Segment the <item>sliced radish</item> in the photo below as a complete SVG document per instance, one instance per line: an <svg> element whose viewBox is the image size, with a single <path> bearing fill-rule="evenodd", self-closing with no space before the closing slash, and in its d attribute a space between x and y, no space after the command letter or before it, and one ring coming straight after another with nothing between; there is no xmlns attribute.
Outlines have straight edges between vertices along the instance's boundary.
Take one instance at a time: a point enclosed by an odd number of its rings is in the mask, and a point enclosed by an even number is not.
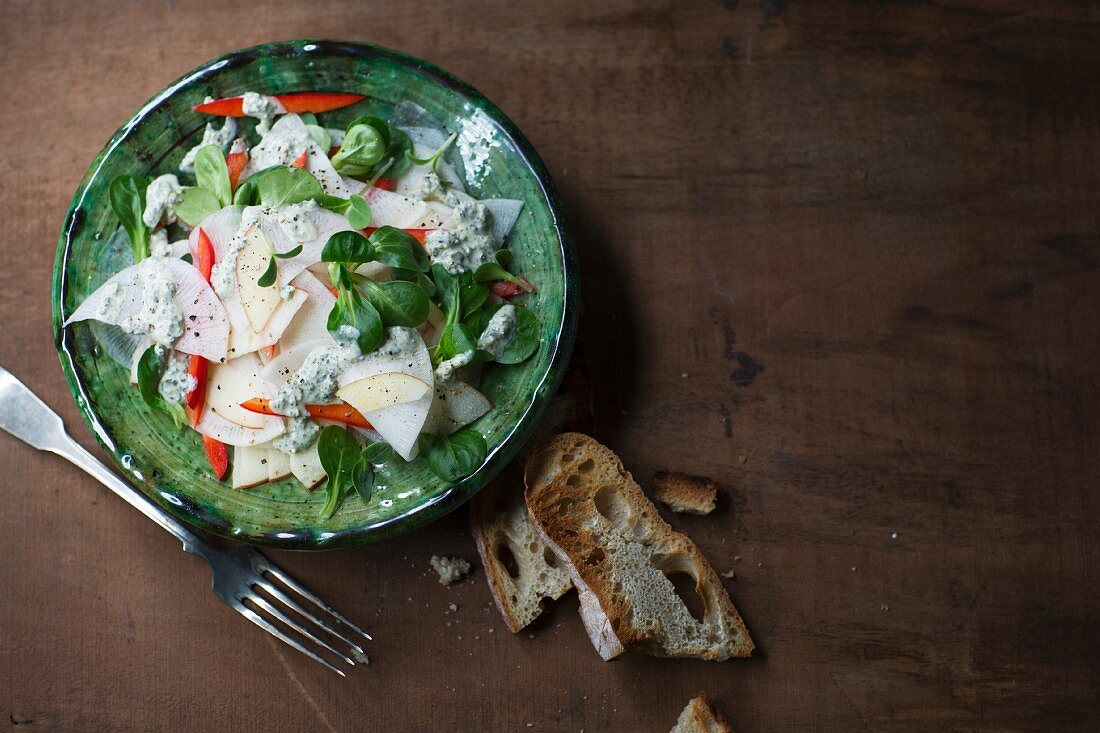
<svg viewBox="0 0 1100 733"><path fill-rule="evenodd" d="M215 261L221 262L231 241L239 229L244 208L237 206L228 206L209 216L191 231L188 240L188 248L193 258L197 261L198 253L198 237L200 228L207 236L215 252Z"/></svg>
<svg viewBox="0 0 1100 733"><path fill-rule="evenodd" d="M287 114L278 120L263 137L260 143L251 149L249 159L241 173L239 181L243 181L256 172L275 165L289 165L305 151L307 155L307 165L309 172L317 178L326 194L346 198L352 194L328 157L312 138L305 124L297 114Z"/></svg>
<svg viewBox="0 0 1100 733"><path fill-rule="evenodd" d="M232 446L253 446L270 441L282 434L285 430L285 424L281 418L273 417L265 419L264 427L258 430L243 427L230 422L221 417L213 409L207 409L195 429L202 434Z"/></svg>
<svg viewBox="0 0 1100 733"><path fill-rule="evenodd" d="M279 283L286 284L311 265L320 262L322 252L330 237L337 232L354 231L345 217L323 208L318 208L305 212L306 219L313 225L317 233L312 239L302 242L292 240L274 218L266 216L261 218L259 225L267 236L275 252L288 252L301 244L303 250L294 257L278 260L279 277Z"/></svg>
<svg viewBox="0 0 1100 733"><path fill-rule="evenodd" d="M371 207L371 226L378 227L384 226L407 227L409 222L423 215L425 207L423 202L395 193L374 187L363 192L363 197Z"/></svg>
<svg viewBox="0 0 1100 733"><path fill-rule="evenodd" d="M498 246L502 244L514 226L524 205L521 200L501 199L484 199L479 202L487 208L491 215L492 235Z"/></svg>
<svg viewBox="0 0 1100 733"><path fill-rule="evenodd" d="M174 348L184 353L202 356L212 361L220 361L226 357L229 331L229 323L225 310L217 296L195 267L181 260L158 258L147 258L141 262L126 268L113 276L85 300L65 322L66 326L74 322L92 319L119 326L142 309L143 284L154 276L155 268L166 266L175 286L175 300L182 313L184 333L174 344ZM105 309L108 299L117 299L120 307Z"/></svg>

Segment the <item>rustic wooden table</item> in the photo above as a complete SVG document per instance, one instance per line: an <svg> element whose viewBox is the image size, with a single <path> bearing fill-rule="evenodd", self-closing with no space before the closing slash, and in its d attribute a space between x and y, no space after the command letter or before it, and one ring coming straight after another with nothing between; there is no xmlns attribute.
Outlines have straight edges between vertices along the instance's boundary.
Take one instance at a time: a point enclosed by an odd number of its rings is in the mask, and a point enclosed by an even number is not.
<svg viewBox="0 0 1100 733"><path fill-rule="evenodd" d="M588 646L571 595L529 633L509 635L492 605L481 572L451 589L440 588L427 562L435 552L475 557L463 509L422 531L375 546L324 554L275 553L278 562L376 632L372 667L344 682L250 627L209 593L207 571L166 535L69 465L0 436L0 717L32 730L254 731L665 731L694 693L706 689L738 730L1097 730L1100 726L1100 468L1097 394L1100 353L1100 8L1095 4L963 1L884 4L726 0L646 2L189 2L0 0L0 315L0 360L59 409L80 441L92 445L63 382L52 344L48 298L54 243L70 196L99 147L140 102L196 64L238 46L295 37L351 37L396 47L439 63L480 88L526 131L559 181L584 268L582 331L595 393L595 430L644 481L658 467L709 474L729 488L722 510L708 518L673 518L721 570L737 571L728 586L760 648L758 658L721 664L628 657L604 664Z"/></svg>

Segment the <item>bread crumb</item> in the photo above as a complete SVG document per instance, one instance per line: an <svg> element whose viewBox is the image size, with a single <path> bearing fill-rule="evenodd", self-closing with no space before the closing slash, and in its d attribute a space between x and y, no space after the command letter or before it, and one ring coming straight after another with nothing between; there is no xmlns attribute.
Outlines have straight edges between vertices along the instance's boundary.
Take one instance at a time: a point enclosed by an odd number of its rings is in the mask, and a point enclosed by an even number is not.
<svg viewBox="0 0 1100 733"><path fill-rule="evenodd" d="M455 603L451 603L449 606L449 610L452 612L456 612L458 609L457 605Z"/></svg>
<svg viewBox="0 0 1100 733"><path fill-rule="evenodd" d="M745 464L747 461L747 457L744 455L739 455L738 459L740 464Z"/></svg>
<svg viewBox="0 0 1100 733"><path fill-rule="evenodd" d="M724 578L730 579L734 578L736 574L734 570L731 569L720 574Z"/></svg>
<svg viewBox="0 0 1100 733"><path fill-rule="evenodd" d="M740 555L735 555L734 558L734 562L740 562L742 558L741 557Z"/></svg>
<svg viewBox="0 0 1100 733"><path fill-rule="evenodd" d="M433 555L430 560L431 565L439 575L439 581L441 585L448 586L466 577L471 572L471 566L469 562L461 558L452 558L437 556Z"/></svg>
<svg viewBox="0 0 1100 733"><path fill-rule="evenodd" d="M897 532L893 532L892 534L891 532L891 539L895 539L895 541L898 537L898 533Z"/></svg>
<svg viewBox="0 0 1100 733"><path fill-rule="evenodd" d="M888 611L890 610L890 606L886 603L882 603L880 606L880 610L884 611Z"/></svg>
<svg viewBox="0 0 1100 733"><path fill-rule="evenodd" d="M851 572L856 572L857 570L856 566L851 566L850 569Z"/></svg>

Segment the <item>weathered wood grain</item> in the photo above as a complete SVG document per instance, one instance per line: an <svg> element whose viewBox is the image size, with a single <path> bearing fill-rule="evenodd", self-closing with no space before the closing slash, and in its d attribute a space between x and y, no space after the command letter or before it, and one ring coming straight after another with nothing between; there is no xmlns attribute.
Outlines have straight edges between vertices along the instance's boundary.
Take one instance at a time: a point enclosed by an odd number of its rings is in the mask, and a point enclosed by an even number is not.
<svg viewBox="0 0 1100 733"><path fill-rule="evenodd" d="M1096 730L1100 723L1100 431L1097 424L1100 347L1100 6L1094 3L949 2L869 3L720 0L681 2L284 2L0 0L0 355L0 360L60 410L81 442L91 444L65 389L50 339L48 297L54 243L69 197L95 153L133 108L195 64L235 47L290 37L353 37L396 47L439 63L480 88L526 130L559 182L582 254L584 308L582 328L595 396L595 431L642 478L661 467L711 475L731 491L714 516L670 518L723 570L737 571L728 586L762 652L755 660L722 664L630 658L605 665L587 645L572 595L519 638L506 633L479 574L448 591L436 584L427 561L432 554L476 555L461 511L423 531L378 546L322 555L278 555L278 562L377 633L371 669L343 683L247 626L208 592L206 571L164 534L62 462L0 439L0 719L33 730L306 730L663 731L697 690L706 689L738 731Z"/></svg>

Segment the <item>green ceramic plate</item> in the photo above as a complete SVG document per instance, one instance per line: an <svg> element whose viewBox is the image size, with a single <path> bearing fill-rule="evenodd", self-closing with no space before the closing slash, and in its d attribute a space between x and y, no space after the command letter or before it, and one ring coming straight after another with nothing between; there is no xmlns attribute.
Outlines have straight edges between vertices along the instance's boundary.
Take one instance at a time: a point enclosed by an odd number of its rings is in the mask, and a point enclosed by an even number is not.
<svg viewBox="0 0 1100 733"><path fill-rule="evenodd" d="M59 241L52 295L56 346L74 398L95 436L133 482L172 513L201 528L250 543L298 549L324 549L358 544L399 534L431 521L462 504L488 482L518 451L558 384L572 345L576 324L577 279L575 257L552 182L532 146L505 115L469 85L424 61L374 46L335 41L293 41L245 49L204 64L158 93L121 127L92 164L70 206ZM307 90L367 93L366 101L324 116L329 125L341 126L361 114L388 115L398 102L411 101L426 109L445 129L456 132L467 185L476 196L521 199L526 204L509 240L515 270L539 286L536 294L523 296L523 304L537 313L542 329L541 349L525 364L487 368L482 387L496 406L474 425L488 440L490 456L474 474L453 486L440 481L419 461L406 465L385 480L368 503L350 496L330 521L318 519L324 492L308 493L292 478L240 492L212 479L197 432L174 429L166 416L146 408L128 381L128 372L108 356L87 322L62 329L63 318L126 262L107 194L110 181L121 173L152 175L176 171L183 154L200 139L206 119L191 110L207 96L237 96L248 89L271 94Z"/></svg>

